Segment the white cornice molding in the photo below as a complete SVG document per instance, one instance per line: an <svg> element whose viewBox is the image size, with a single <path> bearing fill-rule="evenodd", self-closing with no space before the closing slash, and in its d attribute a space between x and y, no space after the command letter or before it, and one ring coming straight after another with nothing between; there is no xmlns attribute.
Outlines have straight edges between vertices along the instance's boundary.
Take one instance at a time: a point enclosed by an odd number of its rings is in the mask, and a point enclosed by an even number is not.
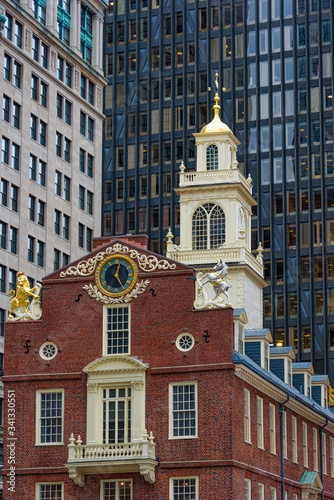
<svg viewBox="0 0 334 500"><path fill-rule="evenodd" d="M305 418L320 426L324 425L326 418L325 414L322 416L318 413L295 399L288 391L281 390L273 386L273 384L253 372L247 367L243 365L237 364L235 370L235 374L240 378L252 386L278 402L281 403L286 400L287 394L290 394L290 400L285 406L296 413L300 416ZM326 428L329 432L334 433L334 422L329 422Z"/></svg>

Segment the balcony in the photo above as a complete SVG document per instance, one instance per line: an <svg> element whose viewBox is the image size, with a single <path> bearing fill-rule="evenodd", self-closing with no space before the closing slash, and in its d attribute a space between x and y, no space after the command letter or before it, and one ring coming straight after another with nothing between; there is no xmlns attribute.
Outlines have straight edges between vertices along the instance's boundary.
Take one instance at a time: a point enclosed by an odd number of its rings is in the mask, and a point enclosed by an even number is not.
<svg viewBox="0 0 334 500"><path fill-rule="evenodd" d="M223 170L214 170L199 172L188 172L180 171L180 178L179 187L181 188L191 186L197 186L232 183L234 184L241 183L244 188L251 194L252 192L252 187L251 180L247 180L237 168L233 169Z"/></svg>
<svg viewBox="0 0 334 500"><path fill-rule="evenodd" d="M155 467L157 463L155 456L155 447L154 438L152 432L148 435L145 430L142 440L130 443L108 444L83 444L79 435L76 442L72 432L68 445L69 451L68 461L65 465L69 471L69 476L76 485L84 486L85 474L95 474L127 472L140 472L148 483L153 484L155 481Z"/></svg>

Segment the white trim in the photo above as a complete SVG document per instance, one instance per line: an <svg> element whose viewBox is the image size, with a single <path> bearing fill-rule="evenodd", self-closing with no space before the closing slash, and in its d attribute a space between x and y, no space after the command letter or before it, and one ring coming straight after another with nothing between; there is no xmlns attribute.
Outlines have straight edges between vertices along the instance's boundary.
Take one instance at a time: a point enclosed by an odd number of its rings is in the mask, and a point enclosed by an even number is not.
<svg viewBox="0 0 334 500"><path fill-rule="evenodd" d="M272 486L271 487L271 500L277 500L277 488Z"/></svg>
<svg viewBox="0 0 334 500"><path fill-rule="evenodd" d="M235 374L240 378L263 393L279 402L285 401L287 393L284 389L278 389L270 382L266 380L261 376L256 374L250 369L244 365L240 364L235 364ZM294 399L293 400L293 395L289 402L285 406L299 415L307 419L317 425L321 426L326 422L326 415L321 415L310 408ZM330 432L334 431L334 422L328 422L328 428Z"/></svg>
<svg viewBox="0 0 334 500"><path fill-rule="evenodd" d="M119 304L108 304L103 306L103 331L102 354L103 356L120 355L131 355L131 304L126 304L123 303ZM121 308L128 308L128 352L124 353L107 353L107 315L109 309L118 309Z"/></svg>
<svg viewBox="0 0 334 500"><path fill-rule="evenodd" d="M147 367L142 363L128 356L115 355L101 357L90 364L82 370L88 374L87 381L87 445L97 445L102 443L102 407L103 389L108 388L131 387L132 391L131 395L133 416L131 432L134 440L141 440L145 432L145 374Z"/></svg>
<svg viewBox="0 0 334 500"><path fill-rule="evenodd" d="M197 381L181 381L183 382L169 383L169 439L177 440L182 439L194 439L198 438L198 390ZM174 431L173 426L173 388L176 386L184 386L186 385L193 385L195 388L195 434L190 436L173 436Z"/></svg>
<svg viewBox="0 0 334 500"><path fill-rule="evenodd" d="M62 486L62 490L61 494L62 496L60 500L65 500L64 497L64 483L60 481L47 482L43 481L44 482L36 482L35 485L35 496L36 500L40 500L40 486L43 485L50 485L59 484Z"/></svg>
<svg viewBox="0 0 334 500"><path fill-rule="evenodd" d="M288 457L288 449L287 430L287 415L286 411L283 411L283 416L282 414L283 420L283 455L284 459L287 459Z"/></svg>
<svg viewBox="0 0 334 500"><path fill-rule="evenodd" d="M199 477L197 476L175 476L169 478L169 498L170 500L174 500L173 488L174 484L174 480L188 479L195 479L195 496L196 500L200 499L199 498ZM187 498L191 498L189 497L187 496Z"/></svg>
<svg viewBox="0 0 334 500"><path fill-rule="evenodd" d="M185 331L186 332L183 332L179 335L178 336L175 343L177 348L182 352L187 352L191 350L195 345L195 340L193 336L189 332ZM181 347L180 342L180 340L185 336L187 336L191 338L192 342L191 346L186 348Z"/></svg>
<svg viewBox="0 0 334 500"><path fill-rule="evenodd" d="M330 437L330 473L331 477L334 477L334 437Z"/></svg>
<svg viewBox="0 0 334 500"><path fill-rule="evenodd" d="M244 496L245 500L251 500L252 487L251 483L251 479L247 478L246 477L244 481L245 489Z"/></svg>
<svg viewBox="0 0 334 500"><path fill-rule="evenodd" d="M292 416L292 434L291 438L292 442L292 460L294 463L298 463L298 433L297 418L294 416Z"/></svg>
<svg viewBox="0 0 334 500"><path fill-rule="evenodd" d="M275 411L276 413L276 407L273 403L269 403L269 424L270 444L270 453L275 454L276 454L276 416Z"/></svg>
<svg viewBox="0 0 334 500"><path fill-rule="evenodd" d="M322 442L323 460L323 474L326 475L327 475L327 449L326 445L327 445L325 432L323 432L321 439L323 440Z"/></svg>
<svg viewBox="0 0 334 500"><path fill-rule="evenodd" d="M39 352L40 357L44 360L49 361L55 358L58 352L58 348L57 348L56 344L50 341L47 341L41 345ZM55 353L51 356L48 357L44 355L43 350L46 345L53 345L51 346L55 348Z"/></svg>
<svg viewBox="0 0 334 500"><path fill-rule="evenodd" d="M264 483L260 483L259 481L258 486L258 500L265 500L264 493L265 488Z"/></svg>
<svg viewBox="0 0 334 500"><path fill-rule="evenodd" d="M308 427L307 422L302 422L303 436L303 463L304 467L308 468Z"/></svg>
<svg viewBox="0 0 334 500"><path fill-rule="evenodd" d="M258 448L263 449L264 449L264 436L263 415L263 398L259 396L257 396L257 444Z"/></svg>
<svg viewBox="0 0 334 500"><path fill-rule="evenodd" d="M48 389L40 389L36 390L36 411L35 434L35 446L56 446L64 444L64 424L65 402L65 390L62 388L58 389L50 388ZM41 419L41 394L46 394L49 393L62 393L62 433L61 442L49 443L41 443L41 425L40 427Z"/></svg>
<svg viewBox="0 0 334 500"><path fill-rule="evenodd" d="M319 472L319 466L318 447L318 431L317 429L313 427L313 466L315 471Z"/></svg>
<svg viewBox="0 0 334 500"><path fill-rule="evenodd" d="M132 500L133 496L133 482L131 478L126 478L124 479L101 479L100 482L100 500L104 500L104 497L103 492L104 494L103 487L104 483L109 483L111 482L116 483L116 494L115 498L116 500L120 500L118 493L118 487L117 489L118 483L126 482L130 482L131 492L131 500Z"/></svg>
<svg viewBox="0 0 334 500"><path fill-rule="evenodd" d="M244 388L244 441L250 444L252 443L251 436L251 422L250 401L250 392L248 389Z"/></svg>

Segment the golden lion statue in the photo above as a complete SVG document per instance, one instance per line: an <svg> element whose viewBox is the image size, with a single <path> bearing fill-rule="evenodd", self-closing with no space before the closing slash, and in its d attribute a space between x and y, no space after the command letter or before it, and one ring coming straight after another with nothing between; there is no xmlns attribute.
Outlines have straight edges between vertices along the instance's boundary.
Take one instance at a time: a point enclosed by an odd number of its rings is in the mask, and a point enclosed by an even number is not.
<svg viewBox="0 0 334 500"><path fill-rule="evenodd" d="M12 314L17 308L23 307L24 312L28 313L27 307L29 304L29 298L27 298L31 296L38 300L38 295L35 295L33 292L39 288L36 286L30 289L30 284L28 279L24 272L17 272L17 285L16 295L15 297L15 291L11 290L8 294L12 297L8 300L11 305L9 313L9 319L14 319Z"/></svg>

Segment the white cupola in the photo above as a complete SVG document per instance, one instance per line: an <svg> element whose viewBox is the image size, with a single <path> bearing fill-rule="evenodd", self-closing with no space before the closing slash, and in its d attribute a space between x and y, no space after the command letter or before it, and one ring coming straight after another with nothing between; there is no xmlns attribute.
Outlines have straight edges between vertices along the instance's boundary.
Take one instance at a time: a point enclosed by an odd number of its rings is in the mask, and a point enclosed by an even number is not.
<svg viewBox="0 0 334 500"><path fill-rule="evenodd" d="M218 88L218 74L216 74L216 89L213 108L214 114L213 120L198 133L194 133L196 148L196 171L187 172L183 161L180 167L180 178L179 187L174 190L180 196L180 245L174 245L170 231L167 236L167 256L205 272L216 263L217 259L222 259L229 267L229 273L233 283L230 291L232 307L245 308L249 322L247 328L262 326L262 289L265 285L263 278L262 247L256 258L251 254L251 211L256 202L252 195L252 181L250 177L246 179L239 169L236 155L239 142L229 127L221 121ZM247 303L255 298L256 303L249 307Z"/></svg>

